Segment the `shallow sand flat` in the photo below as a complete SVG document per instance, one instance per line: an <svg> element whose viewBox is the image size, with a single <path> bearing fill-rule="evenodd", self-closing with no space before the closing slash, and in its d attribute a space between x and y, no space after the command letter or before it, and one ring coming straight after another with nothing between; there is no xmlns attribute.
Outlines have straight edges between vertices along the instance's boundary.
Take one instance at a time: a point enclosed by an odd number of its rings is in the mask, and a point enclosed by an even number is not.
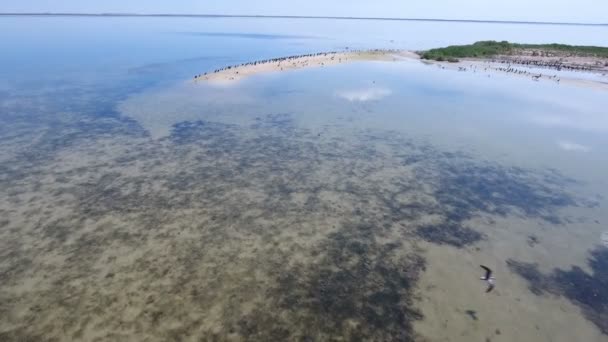
<svg viewBox="0 0 608 342"><path fill-rule="evenodd" d="M285 114L266 116L250 126L206 123L183 123L175 127L170 137L158 140L139 135L126 135L82 140L59 150L22 179L4 179L9 193L0 206L11 218L1 232L3 276L0 307L4 317L0 329L4 339L156 340L282 340L347 338L419 340L449 338L456 341L490 336L489 326L501 329L502 339L514 336L523 340L549 340L559 323L569 319L576 328L563 333L565 337L577 332L589 341L601 341L596 328L565 301L531 297L521 279L507 271L503 259L529 256L550 268L572 262L581 264L588 236L583 234L560 263L538 257L532 252L569 239L568 226L554 230L550 239L540 232L541 243L530 252L522 233L511 229L531 220L548 224L531 212L515 222L510 214L504 221L472 223L472 227L487 235L487 241L450 230L463 223L460 215L483 209L474 201L461 204L464 192L474 197L484 195L465 181L468 174L481 178L501 196L509 195L502 182L520 189L524 185L545 195L526 194L543 213L555 213L544 195L571 198L561 187L535 180L536 170L514 172L507 168L453 155L393 133L368 131L321 138L294 125L293 117ZM499 285L491 296L483 296L483 284L478 281L477 259L495 261ZM478 310L478 327L470 327L470 317L457 311L470 309ZM441 232L437 237L417 230L428 226ZM516 328L526 321L538 322L539 328ZM456 317L435 331L447 313ZM516 298L531 305L508 304ZM462 247L445 246L443 238L451 243ZM539 314L551 309L551 317Z"/></svg>
<svg viewBox="0 0 608 342"><path fill-rule="evenodd" d="M503 260L483 251L479 252L463 252L443 247L430 246L425 250L429 265L419 284L423 294L418 306L427 319L415 323L415 330L430 341L498 341L524 340L529 341L605 341L606 337L589 321L584 318L579 308L564 298L547 295L537 296L530 291L527 283L515 274L510 273ZM485 285L479 278L478 260L491 263L496 262L500 267L494 267L498 284L495 290L488 294L484 293Z"/></svg>
<svg viewBox="0 0 608 342"><path fill-rule="evenodd" d="M264 315L274 315L277 309L267 293L277 286L275 278L289 273L275 271L286 267L293 270L322 261L323 253L311 256L344 221L342 210L351 210L346 206L333 215L323 210L308 211L310 192L305 189L294 195L293 206L272 201L268 208L254 206L267 202L275 177L270 177L267 182L233 187L239 179L220 175L232 168L234 154L227 159L216 157L208 161L221 174L210 173L200 180L211 187L202 194L191 185L186 193L183 189L173 205L171 190L151 179L173 177L178 170L205 169L200 160L187 158L181 152L179 158L166 158L169 146L160 143L138 150L139 141L115 139L79 145L75 150L62 152L57 161L62 168L50 165L46 172L70 178L63 186L68 194L77 195L77 203L68 196L61 202L62 185L50 183L43 185L29 206L52 206L56 217L30 215L19 232L11 231L4 241L17 242L19 246L37 245L37 254L29 254L26 249L5 262L17 262L25 257L32 258L25 275L13 267L11 284L3 285L4 310L9 318L1 327L5 337L43 336L62 339L143 339L192 338L217 335L221 339L249 339L259 333L257 340L274 333L264 326L276 324L276 318L265 323ZM192 202L184 208L182 201L190 194L202 196L200 206ZM211 183L212 179L226 197L214 203L203 199L219 195ZM205 155L203 150L190 150L187 154L197 159ZM147 194L167 194L156 206L156 199ZM292 308L283 314L309 316ZM326 172L320 169L319 180L334 169L329 164ZM271 211L277 206L290 209L287 213ZM138 200L128 201L131 192L137 193ZM24 320L31 321L29 329L20 325ZM91 165L90 154L96 155L96 165ZM32 233L43 228L43 237ZM293 324L281 319L286 328ZM254 179L265 174L251 173ZM157 191L147 185L160 185ZM133 163L142 164L138 172ZM257 167L269 167L267 161ZM43 226L31 225L42 220ZM115 157L124 160L116 165ZM109 175L96 180L96 175ZM294 333L301 329L294 325ZM86 214L89 218L79 223ZM60 258L49 258L56 253ZM152 204L154 211L146 210ZM14 220L8 225L21 223ZM85 190L92 185L94 191ZM77 212L89 206L85 212Z"/></svg>
<svg viewBox="0 0 608 342"><path fill-rule="evenodd" d="M511 259L528 260L539 264L545 273L557 268L568 269L573 263L586 269L587 254L584 250L570 247L581 245L594 246L597 242L589 230L600 231L600 226L589 223L576 227L548 227L540 222L512 218L497 220L491 223L485 220L471 223L488 234L486 240L473 247L464 250L429 244L422 245L428 262L427 268L420 281L421 297L419 306L424 316L434 318L417 321L414 329L430 341L483 341L488 338L492 341L528 340L533 341L605 341L606 337L581 314L581 309L565 298L548 294L539 295L530 291L529 284L518 275L511 271L505 261ZM497 280L497 286L491 293L485 293L486 284L478 279L483 273L480 262L491 267ZM540 238L538 244L527 243L531 234ZM586 233L576 236L571 234L572 229Z"/></svg>

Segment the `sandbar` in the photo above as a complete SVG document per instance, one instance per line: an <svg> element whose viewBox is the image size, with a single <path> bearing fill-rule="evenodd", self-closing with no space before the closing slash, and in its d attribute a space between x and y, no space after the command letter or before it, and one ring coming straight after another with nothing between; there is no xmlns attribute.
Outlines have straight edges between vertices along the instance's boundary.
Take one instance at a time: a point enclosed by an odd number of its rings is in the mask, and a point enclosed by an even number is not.
<svg viewBox="0 0 608 342"><path fill-rule="evenodd" d="M356 51L340 51L322 52L302 55L281 57L258 61L254 61L237 65L229 66L200 74L195 76L194 80L198 82L203 81L215 83L231 82L238 81L253 75L265 73L286 71L298 69L331 66L346 63L361 61L394 61L406 58L420 58L417 54L411 51L401 50L368 50Z"/></svg>

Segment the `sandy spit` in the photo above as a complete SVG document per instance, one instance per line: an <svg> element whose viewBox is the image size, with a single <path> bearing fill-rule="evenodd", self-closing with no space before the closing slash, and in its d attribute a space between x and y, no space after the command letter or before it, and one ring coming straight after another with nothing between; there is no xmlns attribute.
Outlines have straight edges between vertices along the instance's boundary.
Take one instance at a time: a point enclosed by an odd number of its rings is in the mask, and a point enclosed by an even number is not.
<svg viewBox="0 0 608 342"><path fill-rule="evenodd" d="M215 83L234 82L258 74L272 72L278 72L306 68L331 66L346 63L360 61L396 61L405 58L410 58L419 59L419 56L414 52L402 50L366 50L362 51L325 52L303 55L282 57L259 61L255 61L234 66L229 66L194 76L194 81L199 82L210 82Z"/></svg>

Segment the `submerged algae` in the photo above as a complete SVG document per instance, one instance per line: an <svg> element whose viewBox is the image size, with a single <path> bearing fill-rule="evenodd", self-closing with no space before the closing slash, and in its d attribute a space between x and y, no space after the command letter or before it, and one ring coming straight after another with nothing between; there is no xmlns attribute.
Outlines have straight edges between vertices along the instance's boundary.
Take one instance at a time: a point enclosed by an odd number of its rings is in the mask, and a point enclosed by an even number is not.
<svg viewBox="0 0 608 342"><path fill-rule="evenodd" d="M326 134L321 136L296 126L289 112L260 117L250 127L202 121L177 123L168 138L154 141L136 131L131 135L120 120L105 121L100 134L89 136L87 125L58 128L54 136L43 135L36 145L42 155L18 154L9 162L15 169L27 164L27 173L8 174L0 180L10 199L1 205L11 218L2 229L0 310L7 319L1 327L5 338L18 339L46 336L51 339L82 338L88 334L119 340L132 337L168 340L197 336L212 338L320 340L345 336L354 340L415 339L411 323L423 317L416 307L418 277L425 267L424 252L414 246L417 239L461 248L473 244L484 236L467 226L467 221L478 215L516 215L538 219L556 216L560 207L583 204L565 189L570 180L548 171L518 169L479 160L465 154L448 153L396 133L364 130L349 136ZM17 292L18 284L33 281L31 290ZM69 144L56 144L66 137Z"/></svg>

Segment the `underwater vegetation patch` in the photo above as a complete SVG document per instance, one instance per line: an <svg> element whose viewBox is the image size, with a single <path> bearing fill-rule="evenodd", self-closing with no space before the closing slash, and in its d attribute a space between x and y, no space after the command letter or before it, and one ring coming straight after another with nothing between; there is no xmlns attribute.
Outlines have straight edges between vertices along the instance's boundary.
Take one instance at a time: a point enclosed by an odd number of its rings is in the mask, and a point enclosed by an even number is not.
<svg viewBox="0 0 608 342"><path fill-rule="evenodd" d="M474 231L464 225L467 220L481 214L502 216L515 215L544 220L554 224L561 224L562 220L557 213L557 209L568 206L584 206L588 205L564 189L574 181L551 170L528 170L517 167L508 167L486 161L479 161L467 155L436 152L429 157L428 150L425 156L412 157L416 160L415 169L418 177L424 179L433 186L433 196L439 205L435 212L439 212L446 219L443 223L419 227L416 232L423 238L429 241L461 247L483 238L483 234Z"/></svg>
<svg viewBox="0 0 608 342"><path fill-rule="evenodd" d="M418 146L406 156L396 156L403 164L413 168L415 175L415 180L425 184L435 204L408 204L414 206L417 214L438 215L443 219L436 223L419 225L415 230L416 234L423 239L435 243L463 247L484 238L483 232L478 232L466 226L467 220L479 215L494 215L498 216L517 215L533 219L541 219L553 224L561 224L562 220L557 212L559 208L570 206L591 206L595 204L577 198L565 188L577 182L552 170L530 170L517 167L510 167L487 161L478 160L464 153L442 152L430 146ZM404 208L397 208L397 212Z"/></svg>
<svg viewBox="0 0 608 342"><path fill-rule="evenodd" d="M588 264L592 270L591 275L577 266L572 266L570 270L556 268L549 274L544 274L538 270L538 265L509 259L507 263L511 270L526 280L531 291L539 296L545 293L566 297L574 304L580 307L586 317L596 325L603 333L608 335L608 248L602 246L591 250Z"/></svg>
<svg viewBox="0 0 608 342"><path fill-rule="evenodd" d="M448 223L444 225L425 225L417 228L416 233L417 235L427 241L439 244L445 244L457 247L462 247L471 244L480 240L484 237L482 234L474 230L459 224L452 223Z"/></svg>
<svg viewBox="0 0 608 342"><path fill-rule="evenodd" d="M29 336L45 336L61 340L67 330L76 337L97 318L106 329L107 340L119 332L132 337L136 328L160 339L184 339L198 334L222 340L237 338L252 340L415 340L412 324L423 317L416 307L416 290L419 277L425 268L424 254L410 243L418 239L461 249L484 238L484 232L469 228L468 221L478 215L517 215L535 219L559 221L559 208L585 204L565 189L573 183L555 172L515 168L477 159L463 153L449 153L394 132L362 130L350 136L312 132L297 127L292 113L274 113L256 118L250 126L201 121L176 123L169 137L155 141L138 130L129 131L131 123L105 117L65 124L50 134L41 134L28 153L19 153L0 169L10 171L0 177L0 185L11 197L1 210L11 222L0 222L0 253L7 258L0 259L0 313L25 312L19 320L12 320L7 336L25 339ZM26 281L34 274L47 278L36 289L24 294L2 291L7 285ZM131 304L135 318L127 324L113 313ZM80 162L81 156L95 156L91 162ZM19 303L39 309L22 311ZM19 230L8 230L21 221ZM49 267L47 260L61 260ZM64 164L56 155L73 162ZM35 244L37 249L21 248ZM97 146L97 137L105 139ZM78 303L90 303L84 309ZM128 288L128 298L121 297Z"/></svg>
<svg viewBox="0 0 608 342"><path fill-rule="evenodd" d="M298 317L307 317L306 324L309 328L308 335L303 336L305 340L330 340L343 337L349 340L413 340L412 322L423 318L421 313L415 309L414 301L417 280L425 268L424 258L416 253L401 253L403 246L400 242L380 243L375 238L374 228L367 223L353 223L345 225L338 231L329 235L325 242L318 247L318 253L323 255L320 261L307 267L291 270L279 276L278 304L285 310L299 309Z"/></svg>

